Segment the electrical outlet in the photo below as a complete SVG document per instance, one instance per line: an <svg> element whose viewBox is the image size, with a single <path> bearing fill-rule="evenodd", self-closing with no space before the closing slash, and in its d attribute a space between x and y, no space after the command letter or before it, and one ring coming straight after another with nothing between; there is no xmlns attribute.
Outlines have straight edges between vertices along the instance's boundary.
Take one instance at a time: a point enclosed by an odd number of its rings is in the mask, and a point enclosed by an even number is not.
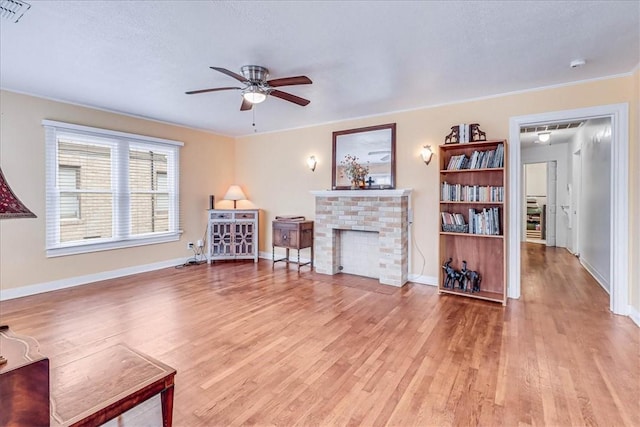
<svg viewBox="0 0 640 427"><path fill-rule="evenodd" d="M203 241L204 240L198 240L197 243L197 247L202 248L204 246Z"/></svg>
<svg viewBox="0 0 640 427"><path fill-rule="evenodd" d="M194 248L194 246L193 242L188 242L187 245L187 249L189 249L190 250Z"/></svg>

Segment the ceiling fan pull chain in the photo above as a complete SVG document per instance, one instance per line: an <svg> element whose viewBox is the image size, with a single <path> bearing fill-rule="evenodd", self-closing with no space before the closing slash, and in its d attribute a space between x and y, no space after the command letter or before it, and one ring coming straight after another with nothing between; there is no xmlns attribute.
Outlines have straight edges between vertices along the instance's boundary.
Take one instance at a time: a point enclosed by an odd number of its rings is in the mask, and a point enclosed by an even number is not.
<svg viewBox="0 0 640 427"><path fill-rule="evenodd" d="M255 124L255 116L256 106L254 105L253 109L252 107L253 120L252 127L253 125L254 133L257 133L257 130Z"/></svg>

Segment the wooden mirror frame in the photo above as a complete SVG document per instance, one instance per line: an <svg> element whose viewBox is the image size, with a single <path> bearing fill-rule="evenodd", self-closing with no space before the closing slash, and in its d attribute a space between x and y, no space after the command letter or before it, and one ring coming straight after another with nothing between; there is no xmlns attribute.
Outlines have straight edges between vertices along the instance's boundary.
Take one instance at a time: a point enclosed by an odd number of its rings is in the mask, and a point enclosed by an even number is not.
<svg viewBox="0 0 640 427"><path fill-rule="evenodd" d="M373 151L388 151L390 158L382 164L382 171L377 173L370 171L370 175L374 174L382 177L386 182L388 177L388 183L366 185L365 189L395 189L396 157L396 123L390 123L381 125L338 131L333 132L332 169L332 182L331 186L332 190L351 189L350 183L339 182L341 176L339 170L340 162L346 154L356 155L365 167L370 161L362 153L369 154L371 149L376 149ZM370 140L377 133L384 130L389 130L388 140L374 142ZM350 144L353 148L345 148L345 144ZM370 147L367 147L368 144L374 144Z"/></svg>

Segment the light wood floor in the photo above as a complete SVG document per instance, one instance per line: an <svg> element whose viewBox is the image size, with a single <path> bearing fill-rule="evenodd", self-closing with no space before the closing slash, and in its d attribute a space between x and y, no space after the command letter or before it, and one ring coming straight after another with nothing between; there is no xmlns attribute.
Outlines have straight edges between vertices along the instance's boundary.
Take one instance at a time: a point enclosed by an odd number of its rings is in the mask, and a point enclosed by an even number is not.
<svg viewBox="0 0 640 427"><path fill-rule="evenodd" d="M0 320L17 332L35 337L54 367L79 354L123 342L177 368L173 425L189 427L247 424L287 426L291 425L436 426L455 425L640 426L640 332L630 319L610 314L608 296L566 251L527 243L523 248L523 297L507 306L453 296L439 296L435 287L411 284L399 289L378 284L374 280L345 275L328 276L298 271L264 261L215 264L163 270L0 303ZM157 423L160 419L158 402L150 401L145 410L120 420L120 424L137 426Z"/></svg>

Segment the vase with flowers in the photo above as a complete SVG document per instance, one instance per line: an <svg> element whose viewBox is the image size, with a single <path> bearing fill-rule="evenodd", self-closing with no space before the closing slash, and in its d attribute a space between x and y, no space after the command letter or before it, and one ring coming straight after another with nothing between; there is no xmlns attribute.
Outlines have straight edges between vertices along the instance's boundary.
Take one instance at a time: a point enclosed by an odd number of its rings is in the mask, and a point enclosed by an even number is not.
<svg viewBox="0 0 640 427"><path fill-rule="evenodd" d="M353 155L347 154L344 159L341 163L344 167L344 171L351 183L351 189L357 189L361 186L364 187L366 177L369 172L369 166L363 166L359 161L358 157Z"/></svg>

